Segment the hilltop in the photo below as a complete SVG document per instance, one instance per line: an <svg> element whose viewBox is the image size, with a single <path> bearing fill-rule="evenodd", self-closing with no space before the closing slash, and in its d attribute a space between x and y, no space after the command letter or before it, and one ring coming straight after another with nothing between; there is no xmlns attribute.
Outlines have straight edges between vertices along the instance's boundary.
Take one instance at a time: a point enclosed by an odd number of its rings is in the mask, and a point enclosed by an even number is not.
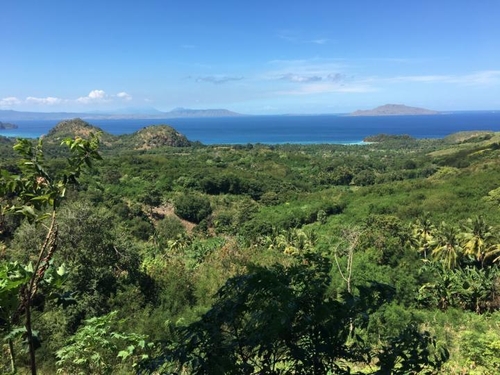
<svg viewBox="0 0 500 375"><path fill-rule="evenodd" d="M100 128L92 125L77 117L76 119L66 120L60 122L50 130L44 139L47 143L53 144L57 143L63 139L76 136L83 137L88 137L90 133L100 133L102 143L106 146L112 148L121 148L129 150L140 150L151 149L165 146L174 147L188 147L192 144L184 135L167 125L153 125L145 127L134 133L116 136L104 131Z"/></svg>
<svg viewBox="0 0 500 375"><path fill-rule="evenodd" d="M404 105L398 104L385 104L387 105L380 106L370 110L358 110L349 114L352 116L383 116L406 115L432 115L439 114L439 112L427 109L416 107L412 107Z"/></svg>
<svg viewBox="0 0 500 375"><path fill-rule="evenodd" d="M143 128L136 132L130 135L122 135L118 137L120 145L125 146L128 148L136 150L146 150L165 146L174 147L188 147L192 144L185 136L173 128L167 125L152 125Z"/></svg>
<svg viewBox="0 0 500 375"><path fill-rule="evenodd" d="M69 137L73 137L78 136L84 138L88 137L90 133L101 133L101 139L105 142L110 142L116 139L116 137L108 133L103 131L101 128L94 126L79 118L74 119L61 121L48 132L44 137L45 140L49 142L56 142Z"/></svg>

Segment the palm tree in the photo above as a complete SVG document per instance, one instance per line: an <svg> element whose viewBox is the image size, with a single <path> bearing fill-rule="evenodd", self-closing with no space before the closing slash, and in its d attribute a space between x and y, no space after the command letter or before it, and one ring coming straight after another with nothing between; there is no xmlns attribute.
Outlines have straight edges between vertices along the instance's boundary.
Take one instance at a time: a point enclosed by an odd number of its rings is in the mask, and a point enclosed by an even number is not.
<svg viewBox="0 0 500 375"><path fill-rule="evenodd" d="M409 224L405 226L399 231L398 230L397 236L399 240L402 247L405 247L413 249L417 248L418 250L420 247L420 243L419 239L415 234L415 224L411 223L409 223Z"/></svg>
<svg viewBox="0 0 500 375"><path fill-rule="evenodd" d="M427 256L430 249L430 245L433 240L435 228L434 224L430 221L430 216L427 212L421 219L417 219L415 223L413 232L418 244L418 251L423 254L424 259L427 259Z"/></svg>
<svg viewBox="0 0 500 375"><path fill-rule="evenodd" d="M463 226L465 231L462 235L463 239L463 248L466 255L474 256L478 263L484 268L484 264L487 258L495 254L498 250L497 239L491 226L487 224L481 216L477 216L476 218L467 220L467 224Z"/></svg>
<svg viewBox="0 0 500 375"><path fill-rule="evenodd" d="M442 222L434 238L430 243L430 246L432 250L432 256L436 259L440 260L448 269L452 269L457 266L459 258L462 256L463 250L460 239L460 232L456 227L445 224L447 223Z"/></svg>

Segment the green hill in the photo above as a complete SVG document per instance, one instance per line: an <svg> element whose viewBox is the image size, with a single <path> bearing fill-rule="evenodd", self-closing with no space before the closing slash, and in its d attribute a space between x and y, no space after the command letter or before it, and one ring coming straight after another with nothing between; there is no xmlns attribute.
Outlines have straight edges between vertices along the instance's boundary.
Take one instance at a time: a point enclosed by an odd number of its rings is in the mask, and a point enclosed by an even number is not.
<svg viewBox="0 0 500 375"><path fill-rule="evenodd" d="M183 135L168 125L152 125L141 129L138 131L130 135L123 135L119 137L119 144L122 146L127 146L131 149L140 150L147 150L165 146L174 147L187 147L191 146L191 142Z"/></svg>
<svg viewBox="0 0 500 375"><path fill-rule="evenodd" d="M65 120L60 122L48 132L46 136L44 136L44 140L50 142L59 141L65 138L78 136L79 137L88 137L91 132L95 134L99 132L101 133L101 138L104 143L107 143L115 141L117 137L105 132L100 128L92 125L78 118L69 120Z"/></svg>

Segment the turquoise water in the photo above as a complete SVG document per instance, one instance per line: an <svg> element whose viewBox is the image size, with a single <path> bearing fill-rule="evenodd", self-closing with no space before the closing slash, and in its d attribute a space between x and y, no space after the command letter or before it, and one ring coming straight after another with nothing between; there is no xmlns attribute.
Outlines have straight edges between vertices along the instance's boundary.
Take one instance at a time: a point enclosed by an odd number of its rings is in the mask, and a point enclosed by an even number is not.
<svg viewBox="0 0 500 375"><path fill-rule="evenodd" d="M337 115L299 116L250 116L215 118L134 119L130 120L87 120L93 125L97 126L110 133L118 135L135 132L145 126L163 124L172 126L192 141L198 141L205 144L241 144L254 143L277 144L287 143L306 144L317 144L324 143L347 144L359 143L367 136L381 133L394 134L408 134L417 138L441 138L458 131L475 130L485 130L500 131L500 112L459 112L436 115L414 116L353 117ZM14 121L20 129L0 131L0 135L16 137L36 138L48 132L58 121Z"/></svg>

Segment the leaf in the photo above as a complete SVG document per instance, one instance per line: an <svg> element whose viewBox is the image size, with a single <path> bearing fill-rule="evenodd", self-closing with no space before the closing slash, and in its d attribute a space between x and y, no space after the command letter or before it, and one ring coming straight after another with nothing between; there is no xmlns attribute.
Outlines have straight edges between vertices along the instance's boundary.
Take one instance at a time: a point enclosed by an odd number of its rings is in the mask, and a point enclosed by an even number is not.
<svg viewBox="0 0 500 375"><path fill-rule="evenodd" d="M62 265L58 267L57 271L56 271L59 276L63 276L67 274L67 270L64 262L63 264L60 264Z"/></svg>
<svg viewBox="0 0 500 375"><path fill-rule="evenodd" d="M30 273L32 274L34 272L33 265L30 261L26 267L25 265L25 270Z"/></svg>
<svg viewBox="0 0 500 375"><path fill-rule="evenodd" d="M122 358L122 360L123 360L127 359L130 355L131 354L130 352L126 350L123 350L119 352L117 356L118 358Z"/></svg>

